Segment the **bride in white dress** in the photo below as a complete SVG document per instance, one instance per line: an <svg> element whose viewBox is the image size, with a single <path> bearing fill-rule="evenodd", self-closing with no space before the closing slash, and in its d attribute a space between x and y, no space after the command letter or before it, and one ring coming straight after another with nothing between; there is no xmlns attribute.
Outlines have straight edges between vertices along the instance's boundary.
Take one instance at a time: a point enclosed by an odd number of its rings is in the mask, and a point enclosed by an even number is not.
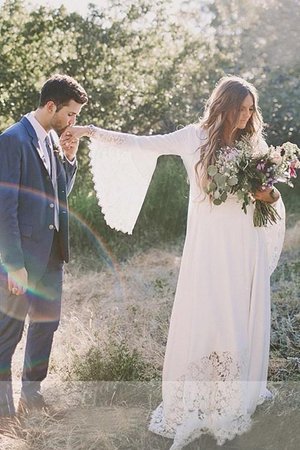
<svg viewBox="0 0 300 450"><path fill-rule="evenodd" d="M265 227L253 227L253 205L249 205L247 215L242 211L241 205L233 195L222 205L216 207L204 193L208 165L214 163L216 151L226 145L231 146L245 134L251 135L254 152L266 152L266 144L262 137L262 119L258 108L255 87L238 77L224 77L219 82L207 103L204 116L200 122L166 135L139 136L105 130L92 126L73 127L67 130L62 138L62 146L68 145L83 136L91 137L91 166L97 195L108 225L122 231L131 233L145 197L158 157L165 154L180 155L188 175L190 188L187 230L178 282L171 319L163 369L162 402L153 413L149 428L152 432L173 439L172 450L181 448L205 432L214 436L218 445L248 430L251 425L251 416L258 405L271 394L266 390L270 333L270 275L276 266L282 247L284 235L284 207L278 191L270 188L255 193L256 198L273 204L281 218L276 225Z"/></svg>

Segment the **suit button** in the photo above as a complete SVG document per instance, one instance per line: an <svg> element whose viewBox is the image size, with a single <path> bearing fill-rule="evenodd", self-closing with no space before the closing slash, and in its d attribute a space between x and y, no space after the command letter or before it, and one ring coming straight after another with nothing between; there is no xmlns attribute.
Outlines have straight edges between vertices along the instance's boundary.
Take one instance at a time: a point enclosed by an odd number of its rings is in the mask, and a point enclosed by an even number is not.
<svg viewBox="0 0 300 450"><path fill-rule="evenodd" d="M50 208L54 208L54 203L50 203L49 206Z"/></svg>
<svg viewBox="0 0 300 450"><path fill-rule="evenodd" d="M50 224L49 227L50 230L53 230L54 229L54 225L52 224Z"/></svg>

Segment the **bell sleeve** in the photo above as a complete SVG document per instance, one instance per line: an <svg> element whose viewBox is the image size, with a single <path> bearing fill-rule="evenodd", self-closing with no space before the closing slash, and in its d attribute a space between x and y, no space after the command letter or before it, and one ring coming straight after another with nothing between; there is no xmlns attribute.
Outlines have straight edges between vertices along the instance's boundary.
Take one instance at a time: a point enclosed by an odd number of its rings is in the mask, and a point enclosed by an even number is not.
<svg viewBox="0 0 300 450"><path fill-rule="evenodd" d="M91 168L96 194L106 222L110 227L131 235L141 209L157 163L157 158L161 155L177 155L182 156L188 147L188 143L191 138L195 138L196 134L195 126L190 125L175 132L163 135L141 136L105 130L95 127L90 146L90 154Z"/></svg>

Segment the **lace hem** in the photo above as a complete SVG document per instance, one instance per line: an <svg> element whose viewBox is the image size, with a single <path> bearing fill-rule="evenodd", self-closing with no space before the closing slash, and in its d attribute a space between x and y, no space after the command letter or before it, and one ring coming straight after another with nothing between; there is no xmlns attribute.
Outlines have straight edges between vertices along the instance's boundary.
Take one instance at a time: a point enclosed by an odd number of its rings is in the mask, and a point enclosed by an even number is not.
<svg viewBox="0 0 300 450"><path fill-rule="evenodd" d="M156 434L174 440L174 442L170 450L180 449L187 445L204 434L209 434L216 439L217 445L221 446L228 440L232 440L237 436L249 431L252 425L252 421L249 414L241 415L228 420L226 425L218 426L217 423L213 424L214 419L212 416L210 420L201 414L201 419L197 411L190 412L186 417L185 421L173 427L164 417L164 407L162 402L152 414L148 430Z"/></svg>
<svg viewBox="0 0 300 450"><path fill-rule="evenodd" d="M208 356L203 358L197 363L189 364L186 373L175 382L163 382L163 394L164 400L153 412L149 426L150 431L161 436L174 439L172 450L181 448L206 433L211 434L216 440L218 445L223 445L227 440L231 440L236 436L247 432L251 427L251 414L249 404L254 402L249 397L249 382L243 381L247 368L245 356L238 358L233 356L228 352L213 352ZM256 400L254 404L259 405L260 383L254 383L250 390Z"/></svg>

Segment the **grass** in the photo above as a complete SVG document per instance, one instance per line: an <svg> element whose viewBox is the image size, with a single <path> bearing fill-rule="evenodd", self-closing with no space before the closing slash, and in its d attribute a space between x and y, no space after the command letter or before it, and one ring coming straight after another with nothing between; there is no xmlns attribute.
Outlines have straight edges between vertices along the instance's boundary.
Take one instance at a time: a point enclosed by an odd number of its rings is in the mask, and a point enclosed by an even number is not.
<svg viewBox="0 0 300 450"><path fill-rule="evenodd" d="M295 225L287 230L284 248L280 263L272 277L271 281L272 289L272 317L271 340L271 351L269 373L269 378L274 381L288 380L293 381L300 381L300 315L299 310L300 288L300 220Z"/></svg>
<svg viewBox="0 0 300 450"><path fill-rule="evenodd" d="M97 261L80 259L71 263L66 270L63 308L61 325L56 333L49 376L44 383L44 393L49 402L65 412L65 417L61 420L49 415L31 415L26 423L26 440L1 439L0 450L55 450L59 449L94 450L156 450L170 448L170 441L153 435L146 430L151 411L160 403L160 379L170 317L180 263L181 245L167 249L152 249L144 253L137 253L126 262L97 267ZM252 432L225 445L225 449L242 448L246 450L256 448L278 450L295 450L297 446L295 439L298 431L296 420L299 416L300 393L299 384L300 365L299 356L300 317L299 310L300 286L299 270L300 262L300 220L287 230L284 249L279 265L272 277L272 322L269 382L276 394L274 401L261 406L255 416L256 420ZM23 338L14 359L14 378L20 377L24 346ZM200 442L205 450L216 449L214 441L206 435ZM199 449L199 441L188 446L187 450ZM16 400L19 394L19 384L15 383Z"/></svg>
<svg viewBox="0 0 300 450"><path fill-rule="evenodd" d="M160 383L113 383L103 382L101 383L78 383L74 386L67 383L48 387L46 394L50 397L54 395L57 403L68 397L68 408L63 420L57 420L44 414L32 415L27 419L26 426L27 437L23 441L7 440L1 450L168 450L172 442L168 439L163 439L147 431L147 424L149 420L150 412L160 400ZM299 386L295 383L272 383L272 390L275 394L274 400L264 404L258 408L251 431L227 443L222 447L226 450L235 450L239 449L248 450L296 450L298 446L298 434L300 391ZM210 436L207 435L187 446L185 450L198 450L203 447L207 450L217 450L214 440Z"/></svg>
<svg viewBox="0 0 300 450"><path fill-rule="evenodd" d="M176 248L168 252L161 250L152 250L145 254L137 255L118 269L119 281L119 299L115 298L117 288L108 287L112 297L107 299L98 292L97 299L101 298L101 304L93 307L88 299L89 308L105 309L106 313L102 316L103 324L91 319L89 326L90 334L97 338L85 347L73 363L73 373L68 374L80 380L121 380L125 372L128 380L159 379L161 372L171 310L178 273L180 257L180 249ZM300 282L299 271L300 267L299 234L299 221L294 227L289 229L286 236L285 247L280 263L272 277L272 319L269 381L298 381L300 377L300 316L299 312ZM101 272L97 282L92 283L96 289L96 283L102 286L103 278ZM106 283L112 279L106 275Z"/></svg>

